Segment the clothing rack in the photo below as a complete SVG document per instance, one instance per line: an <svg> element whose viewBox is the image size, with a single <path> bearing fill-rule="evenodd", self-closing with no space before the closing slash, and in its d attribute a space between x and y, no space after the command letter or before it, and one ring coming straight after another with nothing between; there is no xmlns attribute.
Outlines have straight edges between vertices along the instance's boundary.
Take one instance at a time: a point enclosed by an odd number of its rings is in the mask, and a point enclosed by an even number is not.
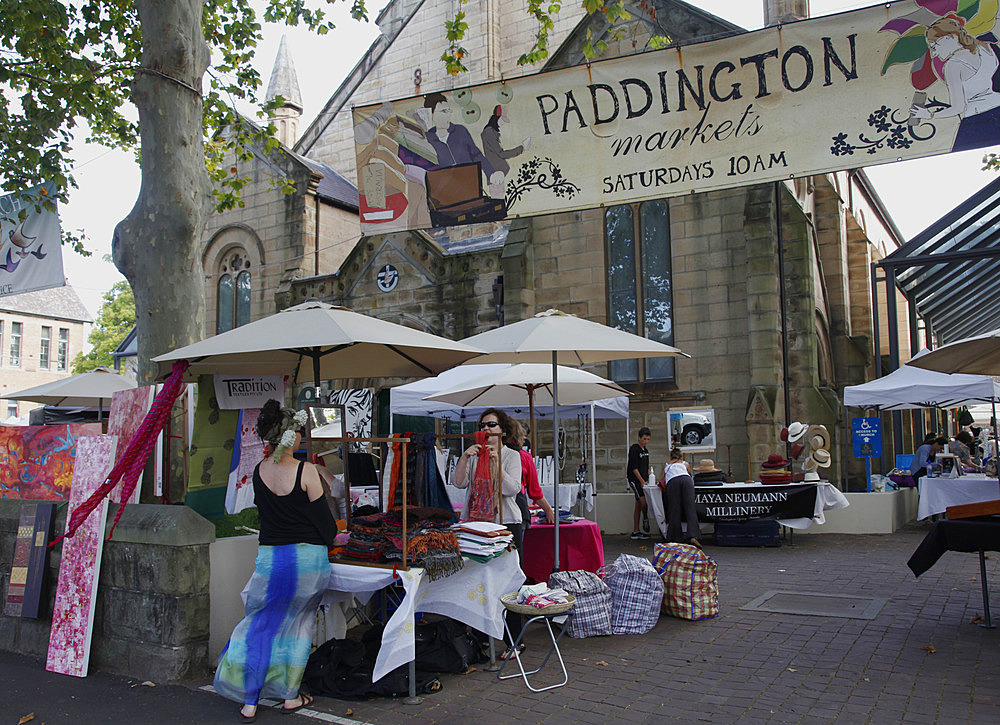
<svg viewBox="0 0 1000 725"><path fill-rule="evenodd" d="M322 438L317 440L327 441L341 444L360 443L398 443L402 445L401 452L405 465L401 466L402 506L402 527L403 531L402 564L352 561L335 558L338 563L357 566L408 571L408 540L406 535L407 527L407 484L405 460L408 453L408 446L411 439L407 437L358 437L348 434L335 438ZM348 447L344 445L345 456L344 465L345 494L348 498L347 515L347 523L350 524L350 494L349 467L347 463L346 454ZM315 454L320 457L336 452L340 446ZM310 458L313 454L312 447L314 441L311 437L308 442Z"/></svg>

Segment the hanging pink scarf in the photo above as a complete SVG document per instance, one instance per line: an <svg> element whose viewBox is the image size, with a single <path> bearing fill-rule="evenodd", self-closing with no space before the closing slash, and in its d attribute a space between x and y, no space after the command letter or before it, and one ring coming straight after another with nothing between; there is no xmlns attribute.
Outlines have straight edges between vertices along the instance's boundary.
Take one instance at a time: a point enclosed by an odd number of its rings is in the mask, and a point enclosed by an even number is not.
<svg viewBox="0 0 1000 725"><path fill-rule="evenodd" d="M485 521L494 522L496 518L496 503L491 473L489 441L489 435L484 431L480 431L473 434L475 442L480 445L476 466L470 491L465 519L469 521Z"/></svg>

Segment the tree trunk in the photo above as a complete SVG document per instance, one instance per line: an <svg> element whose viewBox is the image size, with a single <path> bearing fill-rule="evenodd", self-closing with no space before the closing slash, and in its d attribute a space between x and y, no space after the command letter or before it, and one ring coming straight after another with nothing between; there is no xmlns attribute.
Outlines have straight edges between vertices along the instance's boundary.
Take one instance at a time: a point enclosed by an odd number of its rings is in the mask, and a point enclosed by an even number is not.
<svg viewBox="0 0 1000 725"><path fill-rule="evenodd" d="M136 73L132 91L133 100L138 109L141 147L141 186L136 203L128 216L117 225L112 246L114 263L131 284L135 296L140 384L153 382L155 369L149 358L201 339L205 289L200 256L200 240L212 197L204 156L201 84L211 56L201 27L203 0L135 0L143 37L142 67Z"/></svg>

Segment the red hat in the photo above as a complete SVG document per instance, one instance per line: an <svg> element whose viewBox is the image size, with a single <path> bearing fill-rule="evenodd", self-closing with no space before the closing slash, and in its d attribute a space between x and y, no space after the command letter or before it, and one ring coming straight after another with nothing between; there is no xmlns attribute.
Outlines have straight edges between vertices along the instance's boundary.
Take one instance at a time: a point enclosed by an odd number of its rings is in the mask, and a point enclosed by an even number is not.
<svg viewBox="0 0 1000 725"><path fill-rule="evenodd" d="M791 463L785 459L779 453L772 453L762 465L765 468L783 468Z"/></svg>

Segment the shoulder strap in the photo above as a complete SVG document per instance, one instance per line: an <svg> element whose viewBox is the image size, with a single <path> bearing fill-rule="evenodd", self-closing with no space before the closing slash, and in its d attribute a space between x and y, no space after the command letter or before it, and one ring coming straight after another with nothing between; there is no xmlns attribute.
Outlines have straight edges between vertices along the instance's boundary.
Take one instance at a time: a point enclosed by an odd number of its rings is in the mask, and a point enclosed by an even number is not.
<svg viewBox="0 0 1000 725"><path fill-rule="evenodd" d="M306 461L300 461L298 466L294 485L292 489L300 489L304 491L301 486L302 472Z"/></svg>

